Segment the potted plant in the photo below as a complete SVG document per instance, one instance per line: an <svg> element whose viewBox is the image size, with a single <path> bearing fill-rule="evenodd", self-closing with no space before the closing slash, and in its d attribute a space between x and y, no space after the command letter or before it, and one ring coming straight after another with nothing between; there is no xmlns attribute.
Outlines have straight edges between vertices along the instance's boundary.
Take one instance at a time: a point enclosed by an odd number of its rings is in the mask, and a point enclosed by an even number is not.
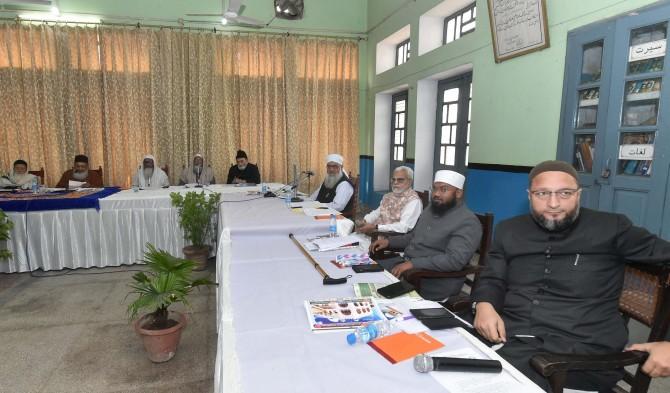
<svg viewBox="0 0 670 393"><path fill-rule="evenodd" d="M13 223L4 212L5 211L0 210L0 246L6 246L6 242L10 239L10 232L13 227ZM10 251L4 248L0 248L0 260L9 259L12 255Z"/></svg>
<svg viewBox="0 0 670 393"><path fill-rule="evenodd" d="M187 296L195 287L215 284L206 278L195 279L191 277L195 263L189 260L181 259L173 256L166 251L156 249L152 244L147 244L148 250L144 255L143 261L150 270L143 272L139 272L133 275L133 282L129 285L132 289L127 296L137 295L136 299L129 305L127 310L130 320L136 319L133 326L142 339L145 348L151 361L156 362L164 362L170 360L174 355L182 333L187 321L184 314L168 310L172 304L181 303L188 306ZM137 319L138 314L143 311L150 312Z"/></svg>
<svg viewBox="0 0 670 393"><path fill-rule="evenodd" d="M170 194L172 205L177 208L179 216L179 225L183 229L185 238L191 244L184 247L183 251L185 258L195 261L197 265L196 270L201 270L206 268L207 260L209 256L209 246L205 244L212 229L212 216L216 213L220 200L220 193L215 193L205 194L204 190L200 193L192 191L184 194L174 192Z"/></svg>

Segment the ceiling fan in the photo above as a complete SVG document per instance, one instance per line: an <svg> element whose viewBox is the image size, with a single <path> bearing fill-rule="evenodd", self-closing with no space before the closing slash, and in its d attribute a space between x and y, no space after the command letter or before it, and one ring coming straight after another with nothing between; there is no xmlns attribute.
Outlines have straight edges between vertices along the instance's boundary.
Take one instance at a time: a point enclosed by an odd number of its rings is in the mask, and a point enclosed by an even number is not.
<svg viewBox="0 0 670 393"><path fill-rule="evenodd" d="M223 13L215 14L185 14L188 16L218 16L222 18L222 24L230 24L248 27L260 28L266 26L266 23L258 19L247 17L241 15L246 7L243 4L244 0L229 0L227 9L224 5L225 0L222 0L222 9L226 9Z"/></svg>

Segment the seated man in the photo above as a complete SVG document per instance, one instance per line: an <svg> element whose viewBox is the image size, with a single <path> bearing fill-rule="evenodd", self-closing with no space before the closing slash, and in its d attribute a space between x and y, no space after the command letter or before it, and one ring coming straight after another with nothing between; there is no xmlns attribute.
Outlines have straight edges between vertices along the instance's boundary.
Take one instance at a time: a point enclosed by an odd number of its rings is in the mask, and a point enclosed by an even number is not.
<svg viewBox="0 0 670 393"><path fill-rule="evenodd" d="M228 173L227 184L243 184L247 183L258 184L262 183L259 170L257 166L248 162L247 154L243 150L238 150L236 157L236 165L231 166Z"/></svg>
<svg viewBox="0 0 670 393"><path fill-rule="evenodd" d="M196 154L193 159L193 165L185 168L180 176L179 185L191 184L208 185L216 183L211 167L204 165L204 157L200 154Z"/></svg>
<svg viewBox="0 0 670 393"><path fill-rule="evenodd" d="M392 192L384 195L379 207L365 216L363 221L358 225L357 232L368 234L376 231L387 232L406 233L412 229L416 223L423 209L421 200L417 194L412 188L413 176L413 170L405 166L401 166L394 169L391 181L391 188Z"/></svg>
<svg viewBox="0 0 670 393"><path fill-rule="evenodd" d="M151 155L146 155L143 159L142 164L132 179L132 186L144 189L169 187L170 183L167 174L160 168L155 166L155 158Z"/></svg>
<svg viewBox="0 0 670 393"><path fill-rule="evenodd" d="M547 161L537 165L529 174L529 189L530 213L503 221L497 227L487 266L481 274L473 295L476 329L490 341L505 343L498 353L540 386L549 389L548 382L530 366L529 359L538 352L586 354L607 354L621 351L629 338L626 323L617 310L622 288L626 261L670 264L670 244L642 228L636 227L623 215L580 208L580 189L577 172L570 164L560 161ZM623 376L620 371L577 371L568 373L566 387L571 389L608 391Z"/></svg>
<svg viewBox="0 0 670 393"><path fill-rule="evenodd" d="M60 188L70 188L70 181L83 182L82 187L90 187L99 188L103 187L103 181L98 172L96 171L89 171L89 158L85 155L75 155L73 168L64 172L56 186Z"/></svg>
<svg viewBox="0 0 670 393"><path fill-rule="evenodd" d="M398 278L406 271L413 268L436 271L460 271L469 263L477 249L482 235L482 225L473 212L468 209L463 200L463 188L465 177L457 172L446 170L436 171L434 180L431 205L422 212L413 230L407 234L378 239L369 247L372 253L388 247L395 249L404 249L404 256L377 261ZM441 301L460 292L465 278L432 278L422 282L420 294L426 299Z"/></svg>
<svg viewBox="0 0 670 393"><path fill-rule="evenodd" d="M328 207L341 212L351 210L354 202L351 198L355 190L348 177L343 170L343 157L338 154L331 154L326 157L326 163L327 175L322 184L310 197L312 199L328 205Z"/></svg>
<svg viewBox="0 0 670 393"><path fill-rule="evenodd" d="M4 186L15 187L19 187L23 189L31 189L33 181L36 177L35 175L28 173L28 165L26 161L20 159L13 162L13 169L8 175L0 177L0 187Z"/></svg>

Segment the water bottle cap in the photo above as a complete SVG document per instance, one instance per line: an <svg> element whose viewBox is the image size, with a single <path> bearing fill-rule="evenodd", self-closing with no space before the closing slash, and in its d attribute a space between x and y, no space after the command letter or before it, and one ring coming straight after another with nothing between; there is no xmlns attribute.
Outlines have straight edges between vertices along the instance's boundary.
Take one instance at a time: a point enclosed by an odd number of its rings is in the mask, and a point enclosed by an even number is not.
<svg viewBox="0 0 670 393"><path fill-rule="evenodd" d="M353 345L357 342L355 333L349 333L346 338L349 345Z"/></svg>

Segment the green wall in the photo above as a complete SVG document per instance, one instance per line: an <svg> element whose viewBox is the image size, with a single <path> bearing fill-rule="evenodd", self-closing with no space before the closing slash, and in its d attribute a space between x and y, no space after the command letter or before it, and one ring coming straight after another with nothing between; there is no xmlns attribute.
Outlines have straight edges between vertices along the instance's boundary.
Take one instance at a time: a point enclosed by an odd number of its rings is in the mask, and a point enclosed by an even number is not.
<svg viewBox="0 0 670 393"><path fill-rule="evenodd" d="M399 0L368 0L368 27L373 28L368 34L367 67L368 94L365 127L361 132L361 154L373 155L374 100L375 94L408 83L410 90L408 142L414 141L415 107L417 81L464 64L473 64L473 100L470 162L530 166L540 161L555 157L559 127L567 32L577 27L647 5L654 2L649 0L547 0L550 48L496 64L493 58L486 0L477 0L477 27L475 32L445 46L440 47L421 56L413 56L407 63L375 76L375 49L377 43L406 25L411 24L411 48L418 48L418 22L421 15L442 1L436 0L403 1ZM414 157L414 143L408 143L408 157Z"/></svg>

